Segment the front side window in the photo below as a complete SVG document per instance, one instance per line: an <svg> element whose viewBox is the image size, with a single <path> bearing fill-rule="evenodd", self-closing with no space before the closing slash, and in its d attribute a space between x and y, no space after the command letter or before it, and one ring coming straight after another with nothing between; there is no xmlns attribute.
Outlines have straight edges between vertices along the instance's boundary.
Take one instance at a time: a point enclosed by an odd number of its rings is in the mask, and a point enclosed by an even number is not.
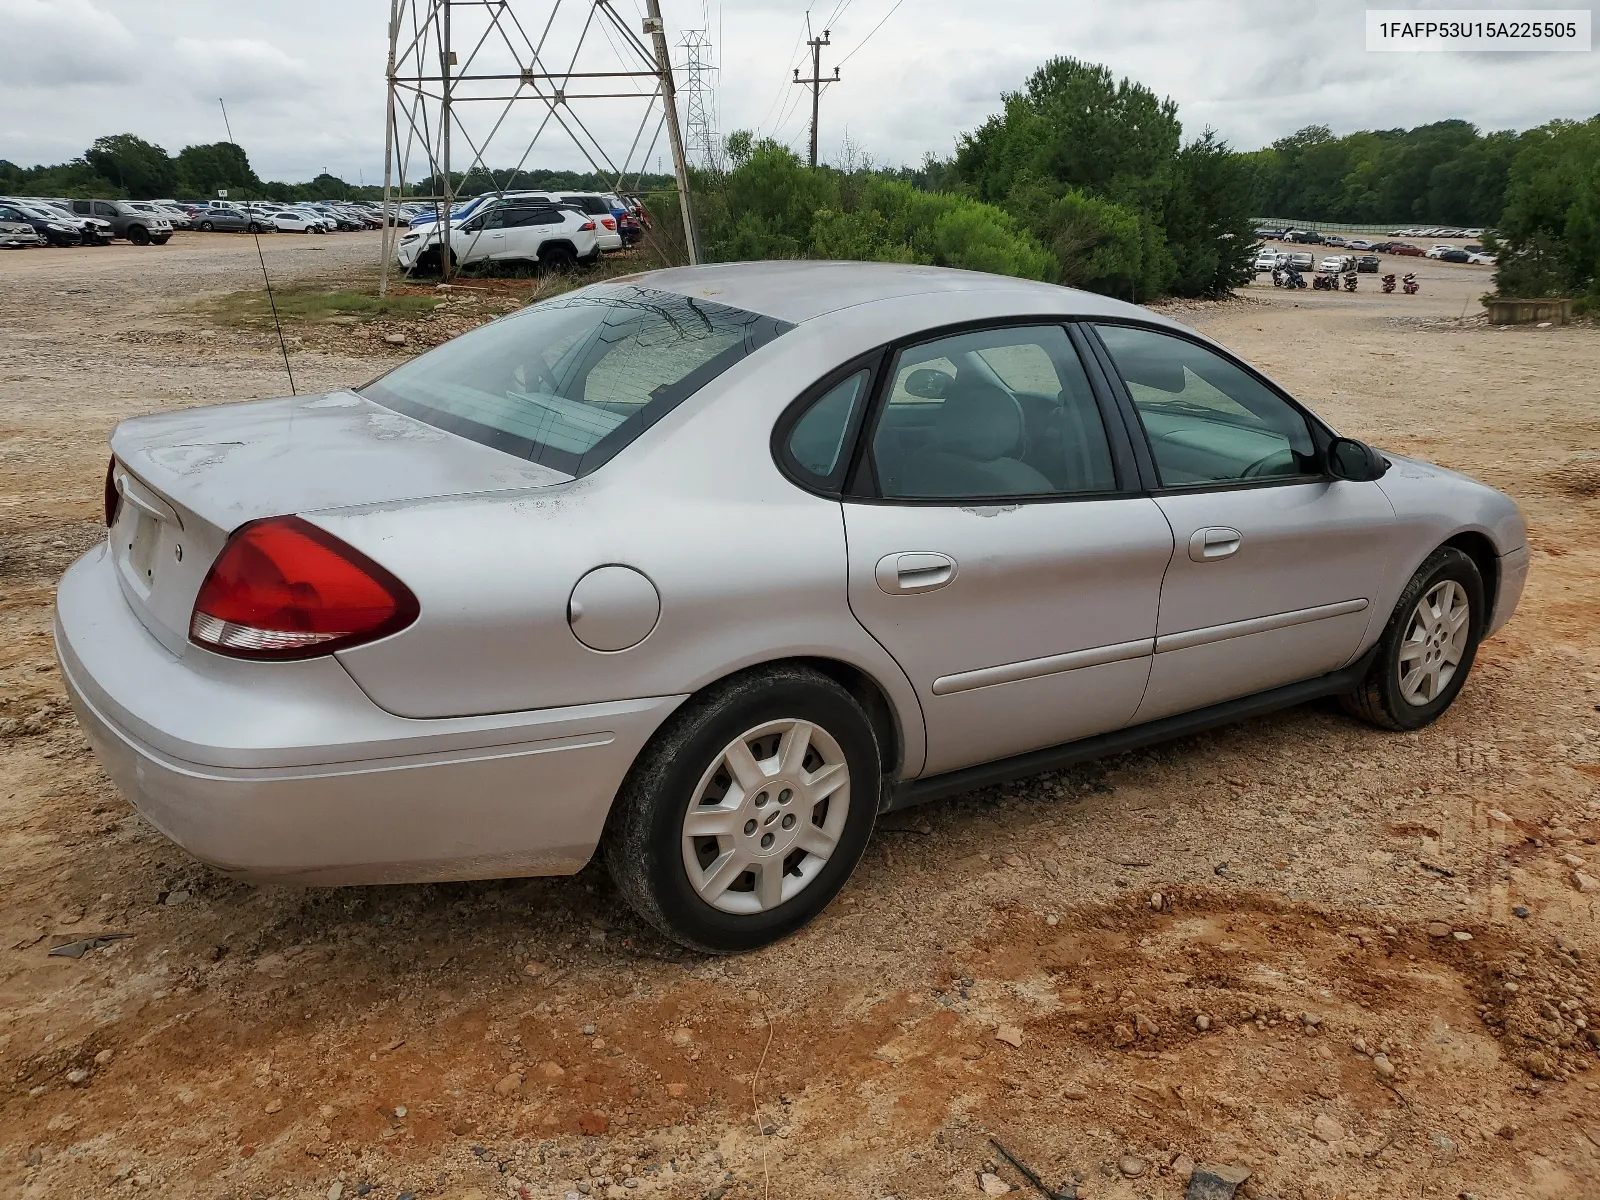
<svg viewBox="0 0 1600 1200"><path fill-rule="evenodd" d="M576 476L595 469L685 399L792 326L776 319L700 299L628 285L594 288L534 305L463 335L399 367L360 390L364 397L443 429Z"/></svg>
<svg viewBox="0 0 1600 1200"><path fill-rule="evenodd" d="M892 499L980 499L1011 496L1053 496L1114 491L1116 484L1106 432L1083 368L1065 330L1057 325L986 330L956 335L899 351L894 363L887 397L872 438L873 462L882 496Z"/></svg>
<svg viewBox="0 0 1600 1200"><path fill-rule="evenodd" d="M1180 487L1310 475L1316 472L1316 450L1306 418L1288 402L1229 359L1184 338L1132 326L1104 325L1096 327L1129 393L1145 431L1163 486Z"/></svg>

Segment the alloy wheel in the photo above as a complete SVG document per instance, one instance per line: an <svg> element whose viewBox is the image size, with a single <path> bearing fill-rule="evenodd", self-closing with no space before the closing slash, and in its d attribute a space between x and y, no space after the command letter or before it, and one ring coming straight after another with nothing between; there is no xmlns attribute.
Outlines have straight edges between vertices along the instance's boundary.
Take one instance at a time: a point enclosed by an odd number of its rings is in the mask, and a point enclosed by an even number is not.
<svg viewBox="0 0 1600 1200"><path fill-rule="evenodd" d="M1470 605L1465 589L1454 579L1445 579L1434 585L1416 604L1400 647L1398 656L1400 692L1407 703L1420 707L1431 703L1446 689L1454 677L1466 651L1470 632Z"/></svg>
<svg viewBox="0 0 1600 1200"><path fill-rule="evenodd" d="M768 911L795 897L813 882L835 850L846 823L850 802L850 773L844 752L831 734L811 721L789 719L766 722L733 739L717 756L699 780L682 826L682 858L691 885L702 900L723 913L750 914Z"/></svg>

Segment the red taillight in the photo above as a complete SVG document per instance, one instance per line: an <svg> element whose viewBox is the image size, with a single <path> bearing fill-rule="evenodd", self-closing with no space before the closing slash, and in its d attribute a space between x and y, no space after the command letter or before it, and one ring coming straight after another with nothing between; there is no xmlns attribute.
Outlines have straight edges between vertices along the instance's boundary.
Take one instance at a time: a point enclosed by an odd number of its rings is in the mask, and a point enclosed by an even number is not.
<svg viewBox="0 0 1600 1200"><path fill-rule="evenodd" d="M579 226L579 231L594 231L595 226L593 221L587 221Z"/></svg>
<svg viewBox="0 0 1600 1200"><path fill-rule="evenodd" d="M602 217L601 221L605 228L609 230L615 230L616 226L616 222L613 218L607 217Z"/></svg>
<svg viewBox="0 0 1600 1200"><path fill-rule="evenodd" d="M113 455L108 465L104 486L104 512L107 528L113 527L120 511L121 501L121 496L116 484L115 474L116 466L116 460Z"/></svg>
<svg viewBox="0 0 1600 1200"><path fill-rule="evenodd" d="M237 657L280 660L312 657L383 637L412 623L420 611L415 597L396 577L355 549L299 517L287 516L254 521L237 529L211 568L199 591L190 625L190 638L206 648Z"/></svg>

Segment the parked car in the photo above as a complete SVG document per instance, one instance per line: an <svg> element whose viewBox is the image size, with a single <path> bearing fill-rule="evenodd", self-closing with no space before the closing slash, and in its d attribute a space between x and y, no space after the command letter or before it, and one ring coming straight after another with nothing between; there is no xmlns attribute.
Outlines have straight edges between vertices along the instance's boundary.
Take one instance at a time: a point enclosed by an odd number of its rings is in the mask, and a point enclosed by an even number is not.
<svg viewBox="0 0 1600 1200"><path fill-rule="evenodd" d="M1473 253L1469 251L1467 261L1476 265L1497 265L1498 261L1496 255L1480 251Z"/></svg>
<svg viewBox="0 0 1600 1200"><path fill-rule="evenodd" d="M1396 242L1389 245L1387 253L1400 256L1423 256L1424 252L1418 247L1406 243Z"/></svg>
<svg viewBox="0 0 1600 1200"><path fill-rule="evenodd" d="M37 232L31 222L20 219L20 214L17 220L0 219L0 249L19 249L36 247L47 244L45 238Z"/></svg>
<svg viewBox="0 0 1600 1200"><path fill-rule="evenodd" d="M1448 248L1433 256L1439 261L1457 263L1470 263L1473 257L1463 250L1456 248Z"/></svg>
<svg viewBox="0 0 1600 1200"><path fill-rule="evenodd" d="M76 246L82 244L83 238L81 232L63 219L29 206L0 203L0 222L9 225L26 224L46 245L61 246Z"/></svg>
<svg viewBox="0 0 1600 1200"><path fill-rule="evenodd" d="M1263 249L1256 256L1253 263L1253 269L1258 272L1263 271L1272 271L1289 258L1285 253L1270 249Z"/></svg>
<svg viewBox="0 0 1600 1200"><path fill-rule="evenodd" d="M279 231L323 234L327 232L327 227L324 221L300 212L281 210L272 214L273 226Z"/></svg>
<svg viewBox="0 0 1600 1200"><path fill-rule="evenodd" d="M597 240L602 253L622 249L624 245L624 239L619 227L619 213L613 209L613 200L599 193L587 192L556 193L553 198L561 204L575 205L595 221Z"/></svg>
<svg viewBox="0 0 1600 1200"><path fill-rule="evenodd" d="M73 212L70 202L39 201L38 206L39 210L52 218L65 222L78 230L83 245L108 245L113 239L113 231L110 221Z"/></svg>
<svg viewBox="0 0 1600 1200"><path fill-rule="evenodd" d="M1259 239L1266 240L1278 240L1283 232L1283 230L1273 227L1261 227L1254 230L1254 236Z"/></svg>
<svg viewBox="0 0 1600 1200"><path fill-rule="evenodd" d="M81 215L96 217L109 223L115 237L123 238L137 245L163 245L170 240L173 231L169 219L151 209L140 209L135 202L119 200L72 200L72 211Z"/></svg>
<svg viewBox="0 0 1600 1200"><path fill-rule="evenodd" d="M1321 234L1312 230L1296 230L1286 231L1283 239L1294 243L1321 244L1324 240Z"/></svg>
<svg viewBox="0 0 1600 1200"><path fill-rule="evenodd" d="M1466 684L1477 648L1517 607L1529 558L1517 505L1487 485L1343 436L1219 345L1146 308L1041 283L899 264L790 262L669 269L603 283L522 309L397 367L360 390L169 412L120 424L105 487L110 538L68 569L57 590L55 632L62 681L105 771L157 829L233 875L321 885L572 873L599 852L644 920L701 951L744 951L792 933L824 909L853 872L880 813L1329 695L1381 728L1414 731L1441 716Z"/></svg>
<svg viewBox="0 0 1600 1200"><path fill-rule="evenodd" d="M1315 260L1313 255L1309 252L1293 252L1288 257L1288 265L1294 269L1303 272L1312 270Z"/></svg>
<svg viewBox="0 0 1600 1200"><path fill-rule="evenodd" d="M1358 273L1376 273L1380 270L1381 260L1376 254L1367 254L1357 257L1355 267Z"/></svg>
<svg viewBox="0 0 1600 1200"><path fill-rule="evenodd" d="M185 230L191 228L191 220L187 212L175 205L158 201L154 202L140 202L134 201L134 206L142 211L149 211L154 212L166 218L173 230Z"/></svg>
<svg viewBox="0 0 1600 1200"><path fill-rule="evenodd" d="M1348 256L1325 256L1317 266L1318 272L1338 274L1353 268L1353 259Z"/></svg>
<svg viewBox="0 0 1600 1200"><path fill-rule="evenodd" d="M450 222L449 250L460 267L487 261L528 263L559 271L595 261L600 254L593 219L574 209L545 202L528 201L485 206L464 220ZM436 223L412 229L402 236L396 251L403 271L439 272L443 242Z"/></svg>
<svg viewBox="0 0 1600 1200"><path fill-rule="evenodd" d="M1353 239L1344 244L1350 249L1368 251L1374 249L1373 243L1366 239Z"/></svg>
<svg viewBox="0 0 1600 1200"><path fill-rule="evenodd" d="M1324 235L1322 241L1325 246L1344 247L1348 244L1342 236L1333 234Z"/></svg>
<svg viewBox="0 0 1600 1200"><path fill-rule="evenodd" d="M195 217L194 228L200 232L242 232L247 230L252 223L250 217L240 210L222 206L213 206L204 210Z"/></svg>

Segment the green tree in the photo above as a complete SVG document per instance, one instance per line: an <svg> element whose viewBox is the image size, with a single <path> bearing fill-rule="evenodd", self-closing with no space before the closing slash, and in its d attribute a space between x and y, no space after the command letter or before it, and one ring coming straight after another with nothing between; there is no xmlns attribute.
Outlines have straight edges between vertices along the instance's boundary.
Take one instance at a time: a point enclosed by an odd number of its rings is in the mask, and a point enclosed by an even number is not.
<svg viewBox="0 0 1600 1200"><path fill-rule="evenodd" d="M85 160L96 172L131 198L148 199L172 196L177 189L178 176L176 165L164 149L131 134L120 134L98 138L85 154Z"/></svg>
<svg viewBox="0 0 1600 1200"><path fill-rule="evenodd" d="M1156 199L1158 170L1176 153L1182 133L1175 103L1130 80L1115 81L1109 68L1069 58L1054 58L1036 71L1020 92L1003 95L1004 111L961 139L955 161L956 172L979 198L993 202L1004 200L1023 174L1055 181L1062 191L1072 188L1118 202L1149 203Z"/></svg>
<svg viewBox="0 0 1600 1200"><path fill-rule="evenodd" d="M231 141L187 146L178 154L176 162L182 192L190 196L210 198L219 190L240 191L261 189L263 184L251 166L244 149Z"/></svg>
<svg viewBox="0 0 1600 1200"><path fill-rule="evenodd" d="M1509 171L1506 208L1499 226L1497 288L1502 296L1569 296L1586 300L1589 305L1600 304L1600 115L1585 122L1556 121L1525 133Z"/></svg>

